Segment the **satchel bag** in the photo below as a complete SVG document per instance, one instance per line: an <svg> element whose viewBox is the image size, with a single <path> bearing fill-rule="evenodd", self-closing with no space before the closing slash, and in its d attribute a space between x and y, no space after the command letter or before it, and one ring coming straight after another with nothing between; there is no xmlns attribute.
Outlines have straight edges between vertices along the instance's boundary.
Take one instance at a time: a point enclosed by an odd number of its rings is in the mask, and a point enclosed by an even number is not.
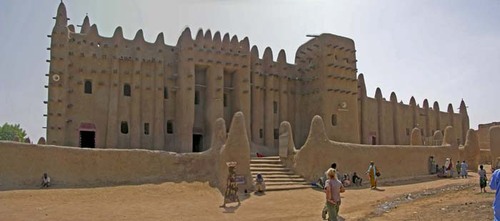
<svg viewBox="0 0 500 221"><path fill-rule="evenodd" d="M378 177L381 176L381 173L377 171L375 175Z"/></svg>

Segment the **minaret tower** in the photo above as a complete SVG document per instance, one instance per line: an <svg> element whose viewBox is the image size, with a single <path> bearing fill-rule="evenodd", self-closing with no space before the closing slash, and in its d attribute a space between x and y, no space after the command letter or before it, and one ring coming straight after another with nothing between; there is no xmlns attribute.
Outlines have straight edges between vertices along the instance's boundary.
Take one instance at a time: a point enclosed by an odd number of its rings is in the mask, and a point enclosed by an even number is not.
<svg viewBox="0 0 500 221"><path fill-rule="evenodd" d="M50 63L48 85L48 101L44 101L47 105L47 126L46 128L47 144L56 145L65 145L65 131L68 120L66 116L66 110L68 108L66 85L67 85L68 77L63 73L67 73L68 39L68 21L65 4L61 1L59 5L55 19L55 24L51 35L47 36L51 38L50 53L50 60L46 60Z"/></svg>

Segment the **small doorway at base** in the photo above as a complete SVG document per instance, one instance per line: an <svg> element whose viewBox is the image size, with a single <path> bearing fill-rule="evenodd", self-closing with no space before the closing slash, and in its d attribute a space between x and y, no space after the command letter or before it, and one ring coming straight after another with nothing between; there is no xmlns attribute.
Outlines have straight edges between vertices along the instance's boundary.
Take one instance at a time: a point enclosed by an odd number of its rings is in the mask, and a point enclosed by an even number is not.
<svg viewBox="0 0 500 221"><path fill-rule="evenodd" d="M203 151L203 135L199 134L193 134L193 147L192 152L199 152Z"/></svg>
<svg viewBox="0 0 500 221"><path fill-rule="evenodd" d="M377 145L377 140L376 136L372 136L371 139L371 144L373 145Z"/></svg>
<svg viewBox="0 0 500 221"><path fill-rule="evenodd" d="M80 147L85 148L95 148L95 131L80 131Z"/></svg>

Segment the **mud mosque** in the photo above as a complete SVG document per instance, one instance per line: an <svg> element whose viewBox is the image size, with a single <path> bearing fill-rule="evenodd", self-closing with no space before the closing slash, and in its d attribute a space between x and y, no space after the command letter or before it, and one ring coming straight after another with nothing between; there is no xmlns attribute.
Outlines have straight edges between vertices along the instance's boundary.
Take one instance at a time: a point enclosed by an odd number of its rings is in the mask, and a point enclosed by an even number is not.
<svg viewBox="0 0 500 221"><path fill-rule="evenodd" d="M364 76L357 73L354 40L330 34L316 35L297 49L294 64L287 63L285 51L279 51L276 62L271 48L266 48L261 58L256 46L250 48L248 37L240 40L235 36L199 30L194 40L189 29L185 29L175 46L165 45L163 34L159 34L154 44L146 42L140 29L132 40L125 39L121 28L117 27L112 37L102 37L86 16L78 33L73 25L69 25L65 5L61 2L57 10L51 38L48 80L47 121L47 139L42 138L35 144L0 140L0 189L31 188L39 184L41 174L48 173L54 183L62 187L84 187L165 182L206 182L224 192L228 175L227 162L236 163L239 190L253 190L252 180L259 173L273 174L276 179L266 178L266 186L277 189L310 188L310 183L322 176L332 161L341 165L344 172L365 171L368 162L375 161L387 179L428 175L431 156L439 163L449 158L468 161L470 170L475 171L479 163L489 162L500 157L500 125L496 123L485 125L477 131L470 129L466 105L462 100L457 114L450 103L444 112L436 101L432 106L425 99L420 107L413 96L406 105L392 92L387 100L378 87L373 98L367 95ZM269 156L263 163L256 152Z"/></svg>
<svg viewBox="0 0 500 221"><path fill-rule="evenodd" d="M425 99L421 108L412 97L408 105L398 101L395 92L391 93L389 101L384 98L379 87L373 99L367 95L363 75L357 75L355 45L352 39L331 34L323 34L314 37L299 47L295 55L295 64L287 63L285 51L280 49L275 62L271 48L264 49L263 57L259 59L259 50L255 45L250 49L248 37L241 40L236 36L199 30L194 40L189 28L185 29L174 46L166 45L161 32L154 43L145 42L142 30L138 31L133 40L125 39L121 27L116 28L112 37L99 36L97 25L91 25L88 16L84 20L79 33L68 21L65 5L61 3L58 10L51 36L50 57L47 109L47 144L81 147L111 148L139 148L180 152L200 152L209 148L216 118L224 118L228 128L235 113L241 111L246 117L247 135L253 144L269 148L268 152L277 152L280 122L288 121L293 129L296 143L303 144L307 137L312 117L319 115L326 121L325 130L330 139L346 143L401 145L410 144L410 131L416 127L421 129L423 144L432 145L434 133L442 133L446 126L453 126L459 145L464 143L469 124L468 114L463 100L457 114L450 103L446 112L441 111L440 106L436 101L431 108Z"/></svg>

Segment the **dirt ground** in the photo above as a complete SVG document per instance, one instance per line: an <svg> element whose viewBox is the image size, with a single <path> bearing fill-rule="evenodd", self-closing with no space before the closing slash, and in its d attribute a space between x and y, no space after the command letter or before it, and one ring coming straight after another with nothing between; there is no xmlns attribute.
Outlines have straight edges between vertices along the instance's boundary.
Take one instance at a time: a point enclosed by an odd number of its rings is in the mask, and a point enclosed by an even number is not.
<svg viewBox="0 0 500 221"><path fill-rule="evenodd" d="M321 220L321 213L324 203L324 194L321 190L309 189L269 192L263 195L250 194L241 196L241 205L230 204L225 208L220 208L223 198L220 192L205 183L193 182L195 183L170 183L90 188L78 188L70 189L58 188L23 190L12 190L0 191L0 220L206 220L210 221L221 220ZM428 176L402 181L387 181L380 184L379 190L371 190L365 186L356 188L348 187L346 192L342 194L342 205L340 211L341 220L493 220L491 204L495 196L494 192L479 193L478 175L470 172L470 177L466 179L453 178L443 179Z"/></svg>

